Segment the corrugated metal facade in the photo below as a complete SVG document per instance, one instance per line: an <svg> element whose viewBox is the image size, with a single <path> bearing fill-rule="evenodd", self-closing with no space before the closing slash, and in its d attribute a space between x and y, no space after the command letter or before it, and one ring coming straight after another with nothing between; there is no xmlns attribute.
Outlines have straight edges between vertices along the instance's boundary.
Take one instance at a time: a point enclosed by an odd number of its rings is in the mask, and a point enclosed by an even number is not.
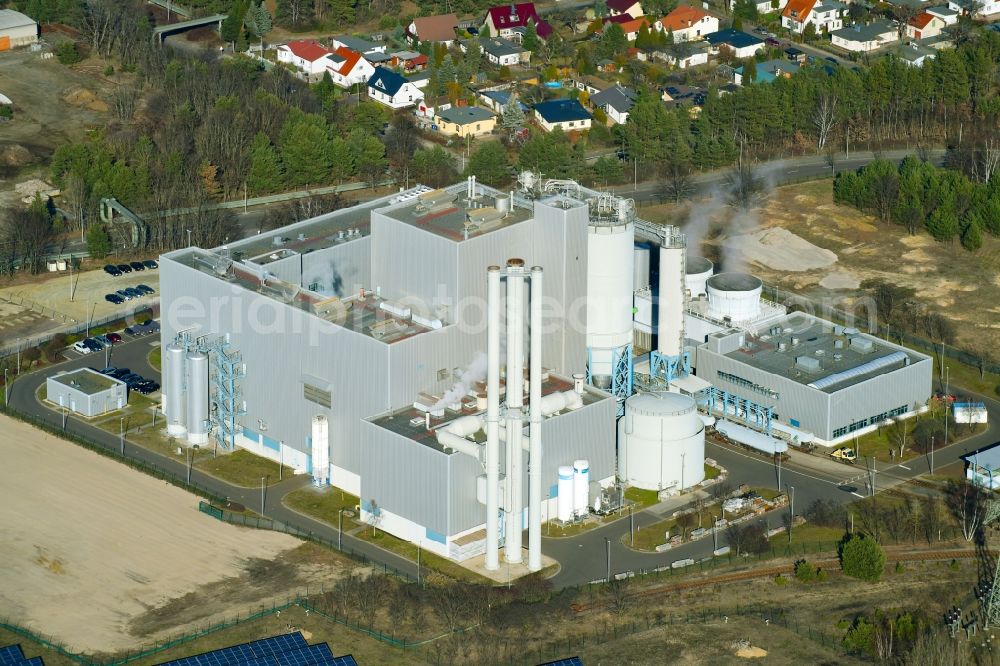
<svg viewBox="0 0 1000 666"><path fill-rule="evenodd" d="M344 296L356 293L361 287L368 288L371 283L371 236L366 236L329 247L301 254L296 254L261 265L260 268L280 280L308 288L314 284L320 293Z"/></svg>

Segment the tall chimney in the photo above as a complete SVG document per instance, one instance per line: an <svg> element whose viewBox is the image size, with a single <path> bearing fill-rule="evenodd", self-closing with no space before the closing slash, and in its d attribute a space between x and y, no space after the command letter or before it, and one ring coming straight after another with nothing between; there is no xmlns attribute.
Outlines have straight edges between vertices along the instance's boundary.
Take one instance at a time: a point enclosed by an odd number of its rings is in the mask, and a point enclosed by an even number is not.
<svg viewBox="0 0 1000 666"><path fill-rule="evenodd" d="M673 358L679 357L683 350L685 290L685 249L683 243L671 243L669 234L660 249L659 264L658 327L658 351L661 355Z"/></svg>
<svg viewBox="0 0 1000 666"><path fill-rule="evenodd" d="M508 471L507 475L509 494L507 502L509 508L505 533L505 558L508 563L515 564L521 563L523 482L522 453L523 364L524 315L523 307L524 275L524 260L515 258L507 261L507 341L506 396L507 413L506 440Z"/></svg>
<svg viewBox="0 0 1000 666"><path fill-rule="evenodd" d="M494 265L488 268L487 281L487 308L488 312L487 349L488 367L487 371L486 454L487 495L486 518L486 540L485 569L495 571L499 569L499 439L500 317L500 294L501 268Z"/></svg>
<svg viewBox="0 0 1000 666"><path fill-rule="evenodd" d="M542 339L543 335L542 312L543 268L536 266L531 269L530 292L530 354L529 383L530 387L529 472L528 569L533 572L541 570L541 480L542 472L541 411Z"/></svg>

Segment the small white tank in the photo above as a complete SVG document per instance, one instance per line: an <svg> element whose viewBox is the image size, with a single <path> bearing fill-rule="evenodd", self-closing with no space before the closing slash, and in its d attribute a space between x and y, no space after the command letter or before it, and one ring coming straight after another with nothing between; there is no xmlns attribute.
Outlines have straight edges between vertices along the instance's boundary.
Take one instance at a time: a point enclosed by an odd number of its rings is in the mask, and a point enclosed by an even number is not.
<svg viewBox="0 0 1000 666"><path fill-rule="evenodd" d="M167 424L167 434L172 437L185 437L187 430L186 425L185 367L185 351L182 345L172 342L166 346L163 361L163 392Z"/></svg>
<svg viewBox="0 0 1000 666"><path fill-rule="evenodd" d="M192 351L187 354L187 435L189 444L206 444L208 437L207 422L209 418L209 378L208 357L205 353L198 351Z"/></svg>
<svg viewBox="0 0 1000 666"><path fill-rule="evenodd" d="M589 461L585 460L576 460L573 464L573 511L576 516L586 516L589 512L588 502L589 496L588 490L590 480Z"/></svg>
<svg viewBox="0 0 1000 666"><path fill-rule="evenodd" d="M712 277L714 268L714 263L705 257L690 256L686 258L685 272L685 285L691 299L696 299L700 296L706 295L706 284L708 279Z"/></svg>
<svg viewBox="0 0 1000 666"><path fill-rule="evenodd" d="M743 273L720 273L709 278L705 284L709 302L709 315L718 319L729 318L733 323L751 321L759 315L762 289L762 281L757 277Z"/></svg>
<svg viewBox="0 0 1000 666"><path fill-rule="evenodd" d="M704 444L705 426L697 411L694 398L677 393L636 394L626 401L624 417L619 421L619 477L630 485L649 490L660 490L668 488L687 488L704 481Z"/></svg>
<svg viewBox="0 0 1000 666"><path fill-rule="evenodd" d="M573 468L569 466L560 466L558 469L557 502L557 519L562 522L569 522L573 517L573 502L574 498L573 491Z"/></svg>

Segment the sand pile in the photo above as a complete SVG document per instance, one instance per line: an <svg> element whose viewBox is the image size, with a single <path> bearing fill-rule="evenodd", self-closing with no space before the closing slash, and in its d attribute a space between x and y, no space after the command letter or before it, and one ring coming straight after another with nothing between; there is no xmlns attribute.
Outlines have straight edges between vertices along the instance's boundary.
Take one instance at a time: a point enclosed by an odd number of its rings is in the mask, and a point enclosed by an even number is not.
<svg viewBox="0 0 1000 666"><path fill-rule="evenodd" d="M24 166L32 163L34 159L29 150L18 144L6 145L0 148L0 165L15 167Z"/></svg>
<svg viewBox="0 0 1000 666"><path fill-rule="evenodd" d="M820 280L819 285L824 288L833 290L844 289L853 290L860 287L860 280L853 273L841 270L832 272L825 276Z"/></svg>
<svg viewBox="0 0 1000 666"><path fill-rule="evenodd" d="M725 241L727 252L739 253L746 262L754 262L777 271L798 272L830 267L839 259L834 252L817 246L783 228L776 227L731 237Z"/></svg>
<svg viewBox="0 0 1000 666"><path fill-rule="evenodd" d="M105 102L97 98L91 91L78 87L72 87L63 95L63 100L71 105L88 109L99 112L107 112L109 108Z"/></svg>

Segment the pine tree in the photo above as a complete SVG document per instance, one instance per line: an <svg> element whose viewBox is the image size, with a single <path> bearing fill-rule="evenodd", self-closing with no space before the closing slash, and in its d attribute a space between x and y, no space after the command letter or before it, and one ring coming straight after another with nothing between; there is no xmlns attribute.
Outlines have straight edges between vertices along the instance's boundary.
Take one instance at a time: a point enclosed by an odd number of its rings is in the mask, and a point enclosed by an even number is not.
<svg viewBox="0 0 1000 666"><path fill-rule="evenodd" d="M251 146L250 157L251 161L247 184L251 192L258 194L274 191L281 186L283 176L281 163L278 154L265 133L259 132L254 138Z"/></svg>
<svg viewBox="0 0 1000 666"><path fill-rule="evenodd" d="M262 4L253 4L248 9L244 18L244 23L250 34L261 40L262 50L264 37L273 27L272 17L267 10Z"/></svg>
<svg viewBox="0 0 1000 666"><path fill-rule="evenodd" d="M982 234L977 220L971 220L962 232L961 237L961 243L966 250L975 251L981 248L983 244Z"/></svg>
<svg viewBox="0 0 1000 666"><path fill-rule="evenodd" d="M537 53L540 46L540 41L537 33L537 29L533 20L529 20L522 40L522 46L533 54Z"/></svg>
<svg viewBox="0 0 1000 666"><path fill-rule="evenodd" d="M87 232L86 240L88 252L92 258L99 259L103 258L108 255L111 249L111 239L103 224L96 223L91 225Z"/></svg>
<svg viewBox="0 0 1000 666"><path fill-rule="evenodd" d="M286 169L288 183L295 185L314 185L329 182L331 166L330 142L325 121L321 118L302 114L297 115L290 114L282 129L281 136L281 156Z"/></svg>
<svg viewBox="0 0 1000 666"><path fill-rule="evenodd" d="M512 91L508 100L502 109L501 118L501 126L508 131L513 132L523 127L525 120L525 115L521 107L516 94Z"/></svg>
<svg viewBox="0 0 1000 666"><path fill-rule="evenodd" d="M248 7L246 0L236 0L229 11L227 17L222 23L220 31L220 35L224 41L231 43L235 46L242 30L243 23Z"/></svg>

